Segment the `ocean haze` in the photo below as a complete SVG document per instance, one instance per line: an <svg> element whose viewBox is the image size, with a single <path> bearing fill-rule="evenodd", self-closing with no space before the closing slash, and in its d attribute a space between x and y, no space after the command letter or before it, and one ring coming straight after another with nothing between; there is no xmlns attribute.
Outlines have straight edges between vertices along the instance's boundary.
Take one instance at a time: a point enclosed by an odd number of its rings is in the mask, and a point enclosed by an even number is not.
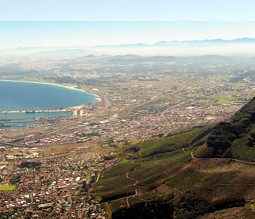
<svg viewBox="0 0 255 219"><path fill-rule="evenodd" d="M110 56L115 55L130 55L128 54L146 56L196 56L207 55L242 56L255 56L255 38L239 38L231 40L218 39L208 40L175 41L161 41L150 44L143 43L129 44L119 44L91 46L62 47L26 47L6 50L2 50L0 55L2 59L15 58L20 58L18 57L26 58L55 59L86 56L90 55L99 56L106 55Z"/></svg>

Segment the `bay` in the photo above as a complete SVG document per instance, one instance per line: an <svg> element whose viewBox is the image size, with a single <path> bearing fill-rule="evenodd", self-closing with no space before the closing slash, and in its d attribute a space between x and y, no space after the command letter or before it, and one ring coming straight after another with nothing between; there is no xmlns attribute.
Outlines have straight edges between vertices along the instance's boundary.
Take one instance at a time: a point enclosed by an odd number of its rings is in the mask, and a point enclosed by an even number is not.
<svg viewBox="0 0 255 219"><path fill-rule="evenodd" d="M96 96L86 92L80 90L65 88L67 87L58 86L50 84L46 84L26 82L0 81L0 111L10 111L33 110L44 110L65 108L87 104L94 103L98 101Z"/></svg>
<svg viewBox="0 0 255 219"><path fill-rule="evenodd" d="M69 110L58 111L58 109L73 107L98 102L98 97L94 95L84 91L67 87L56 85L40 83L13 81L0 81L0 129L17 129L29 127L40 126L43 124L38 122L38 118L46 118L49 122L60 118L72 116L72 112ZM56 112L46 111L48 110L57 110ZM48 122L44 123L48 125Z"/></svg>

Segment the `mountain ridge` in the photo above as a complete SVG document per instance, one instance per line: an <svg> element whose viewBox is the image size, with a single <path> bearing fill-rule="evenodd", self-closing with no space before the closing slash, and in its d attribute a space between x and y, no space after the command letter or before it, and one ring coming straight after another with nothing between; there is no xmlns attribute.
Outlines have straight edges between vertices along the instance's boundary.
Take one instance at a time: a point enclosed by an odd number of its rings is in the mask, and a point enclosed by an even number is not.
<svg viewBox="0 0 255 219"><path fill-rule="evenodd" d="M190 44L203 43L201 44L208 43L243 43L247 44L251 43L255 43L255 38L249 37L241 37L243 38L227 39L220 39L222 38L214 39L194 40L172 40L168 41L164 40L153 43L141 43L119 44L100 45L86 46L82 46L62 47L21 47L13 49L15 50L28 50L49 49L62 50L63 48L67 50L70 49L84 48L85 49L89 48L112 47L141 47L166 46L170 46L176 44L183 44L181 43L187 44L192 43Z"/></svg>
<svg viewBox="0 0 255 219"><path fill-rule="evenodd" d="M215 126L208 138L207 142L207 146L209 150L207 156L212 157L228 157L240 159L243 159L247 161L255 161L255 156L244 156L244 152L246 154L244 150L248 150L250 152L255 155L255 97L246 104L239 110L239 111L235 113L233 117L226 121L220 123Z"/></svg>

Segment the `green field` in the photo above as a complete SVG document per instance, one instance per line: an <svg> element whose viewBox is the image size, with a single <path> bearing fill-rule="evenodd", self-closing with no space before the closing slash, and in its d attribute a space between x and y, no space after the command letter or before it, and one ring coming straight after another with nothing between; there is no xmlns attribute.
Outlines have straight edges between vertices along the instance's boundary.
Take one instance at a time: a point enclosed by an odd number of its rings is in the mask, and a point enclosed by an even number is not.
<svg viewBox="0 0 255 219"><path fill-rule="evenodd" d="M16 189L16 186L14 185L4 185L0 184L0 191L11 191Z"/></svg>
<svg viewBox="0 0 255 219"><path fill-rule="evenodd" d="M221 105L226 104L231 104L241 102L236 99L224 98L217 98L213 100L215 101L214 102Z"/></svg>

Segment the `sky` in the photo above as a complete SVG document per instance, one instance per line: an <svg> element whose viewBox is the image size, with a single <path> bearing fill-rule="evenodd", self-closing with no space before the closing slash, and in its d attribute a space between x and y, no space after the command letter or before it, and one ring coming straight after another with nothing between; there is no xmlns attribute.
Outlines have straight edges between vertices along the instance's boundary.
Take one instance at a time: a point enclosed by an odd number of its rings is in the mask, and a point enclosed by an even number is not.
<svg viewBox="0 0 255 219"><path fill-rule="evenodd" d="M254 11L255 5L255 0L140 0L0 0L0 49L11 49L19 47L64 47L118 44L143 43L155 43L159 41L190 40L215 39L215 38L230 39L245 37L255 38L255 15Z"/></svg>
<svg viewBox="0 0 255 219"><path fill-rule="evenodd" d="M12 49L22 47L65 47L84 46L107 45L113 45L139 43L145 43L152 44L161 41L203 40L206 39L232 39L246 37L255 38L255 22L183 22L179 22L173 21L169 22L163 21L146 22L136 21L111 21L79 21L81 22L67 21L50 22L44 21L32 21L24 22L20 21L14 22L10 22L0 21L0 49Z"/></svg>
<svg viewBox="0 0 255 219"><path fill-rule="evenodd" d="M9 20L15 21L19 20L26 21L36 20L45 21L68 21L72 20L87 21L255 21L255 15L254 11L255 5L255 0L0 0L0 20L11 21Z"/></svg>

